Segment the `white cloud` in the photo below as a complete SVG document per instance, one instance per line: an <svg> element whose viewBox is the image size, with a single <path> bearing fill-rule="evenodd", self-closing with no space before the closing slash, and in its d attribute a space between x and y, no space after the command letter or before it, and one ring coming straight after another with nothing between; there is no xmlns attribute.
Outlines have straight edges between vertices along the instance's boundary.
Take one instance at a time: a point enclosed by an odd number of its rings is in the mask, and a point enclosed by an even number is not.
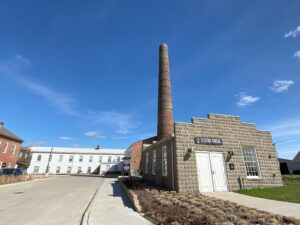
<svg viewBox="0 0 300 225"><path fill-rule="evenodd" d="M61 140L65 140L68 141L73 140L73 138L66 136L62 136L58 138Z"/></svg>
<svg viewBox="0 0 300 225"><path fill-rule="evenodd" d="M45 145L48 143L45 141L40 140L38 141L34 141L28 144L28 146L36 146Z"/></svg>
<svg viewBox="0 0 300 225"><path fill-rule="evenodd" d="M33 81L27 77L20 75L20 71L25 68L31 65L30 60L20 55L18 55L12 60L0 61L0 75L6 75L10 77L16 81L20 85L34 93L48 100L51 104L55 106L62 111L69 114L76 115L80 112L75 110L75 105L76 101L72 98L62 93L55 91L44 85Z"/></svg>
<svg viewBox="0 0 300 225"><path fill-rule="evenodd" d="M114 139L126 139L128 137L124 136L114 136Z"/></svg>
<svg viewBox="0 0 300 225"><path fill-rule="evenodd" d="M30 60L26 58L21 55L16 55L16 58L18 61L28 65L32 65L32 64Z"/></svg>
<svg viewBox="0 0 300 225"><path fill-rule="evenodd" d="M45 85L32 80L27 77L20 75L22 70L31 65L31 61L20 55L18 55L12 60L0 61L0 76L4 75L8 76L20 85L24 87L35 94L45 99L54 106L62 112L66 114L79 117L81 119L87 120L90 123L95 123L108 126L114 129L116 133L121 134L126 134L130 132L137 127L138 123L134 120L132 115L124 113L113 111L96 111L83 109L79 108L79 104L77 100L68 95L64 93L59 92ZM104 138L105 136L98 134L97 138Z"/></svg>
<svg viewBox="0 0 300 225"><path fill-rule="evenodd" d="M290 87L290 86L294 84L294 81L290 80L276 80L273 83L273 85L270 89L277 93L281 93L288 90Z"/></svg>
<svg viewBox="0 0 300 225"><path fill-rule="evenodd" d="M296 51L298 52L295 52L293 56L296 58L300 59L300 51Z"/></svg>
<svg viewBox="0 0 300 225"><path fill-rule="evenodd" d="M79 144L74 144L73 147L76 148L80 148L82 146Z"/></svg>
<svg viewBox="0 0 300 225"><path fill-rule="evenodd" d="M272 136L274 139L275 144L276 142L276 148L278 152L281 157L286 157L292 159L295 155L300 149L300 118L294 118L296 119L286 120L280 121L269 125L264 127L265 130L267 130L271 131Z"/></svg>
<svg viewBox="0 0 300 225"><path fill-rule="evenodd" d="M126 114L113 111L103 111L97 112L89 111L86 115L86 117L100 124L112 125L116 127L116 131L115 132L119 134L126 134L128 133L137 126L137 122L133 120L133 116L129 114Z"/></svg>
<svg viewBox="0 0 300 225"><path fill-rule="evenodd" d="M258 101L259 99L260 101L260 97L256 97L248 95L247 95L243 92L242 92L237 95L239 98L239 99L237 103L238 106L242 107L250 105Z"/></svg>
<svg viewBox="0 0 300 225"><path fill-rule="evenodd" d="M104 135L102 135L95 131L88 131L90 132L85 132L84 135L90 137L95 137L99 139L107 137Z"/></svg>
<svg viewBox="0 0 300 225"><path fill-rule="evenodd" d="M300 137L300 119L295 119L293 120L282 121L280 122L275 124L268 127L268 129L272 131L274 136L279 137L283 137L295 135L299 135L299 139Z"/></svg>
<svg viewBox="0 0 300 225"><path fill-rule="evenodd" d="M294 37L294 38L298 36L300 33L300 26L297 27L293 30L291 30L287 33L284 35L284 38Z"/></svg>

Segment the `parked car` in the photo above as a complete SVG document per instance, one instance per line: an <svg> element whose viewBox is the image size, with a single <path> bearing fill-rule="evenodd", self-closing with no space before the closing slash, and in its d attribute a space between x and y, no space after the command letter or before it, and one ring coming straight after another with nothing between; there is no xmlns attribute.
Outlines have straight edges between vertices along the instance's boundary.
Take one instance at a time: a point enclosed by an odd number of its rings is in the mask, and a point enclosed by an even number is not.
<svg viewBox="0 0 300 225"><path fill-rule="evenodd" d="M0 176L11 175L19 175L23 174L23 170L20 168L4 168L6 169L1 169L0 172Z"/></svg>

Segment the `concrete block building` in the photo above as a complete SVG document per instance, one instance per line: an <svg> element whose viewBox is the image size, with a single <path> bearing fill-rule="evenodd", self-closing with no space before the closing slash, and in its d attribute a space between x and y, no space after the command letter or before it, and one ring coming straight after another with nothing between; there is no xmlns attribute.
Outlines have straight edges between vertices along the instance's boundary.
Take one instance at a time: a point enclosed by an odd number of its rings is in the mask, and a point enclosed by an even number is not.
<svg viewBox="0 0 300 225"><path fill-rule="evenodd" d="M148 182L181 192L200 192L231 191L243 188L268 187L280 186L283 185L276 150L270 132L257 130L254 124L242 122L239 116L235 116L216 114L208 114L208 118L192 118L191 123L174 122L173 115L170 76L169 68L168 49L167 44L162 44L159 49L159 75L157 136L151 145L142 150L141 171L144 179Z"/></svg>

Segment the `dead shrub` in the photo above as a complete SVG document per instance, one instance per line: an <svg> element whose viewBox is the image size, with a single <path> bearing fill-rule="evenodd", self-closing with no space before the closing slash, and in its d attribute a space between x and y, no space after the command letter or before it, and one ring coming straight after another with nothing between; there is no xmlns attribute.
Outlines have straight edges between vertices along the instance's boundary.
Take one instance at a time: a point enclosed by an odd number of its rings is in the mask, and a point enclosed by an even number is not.
<svg viewBox="0 0 300 225"><path fill-rule="evenodd" d="M141 184L138 188L133 188L137 195L141 205L145 216L157 224L172 225L246 225L250 224L252 225L256 224L265 225L276 225L278 224L285 225L289 224L300 225L300 221L295 218L284 217L272 214L226 201L225 201L194 193L178 193L173 191L157 190L150 188L147 192Z"/></svg>

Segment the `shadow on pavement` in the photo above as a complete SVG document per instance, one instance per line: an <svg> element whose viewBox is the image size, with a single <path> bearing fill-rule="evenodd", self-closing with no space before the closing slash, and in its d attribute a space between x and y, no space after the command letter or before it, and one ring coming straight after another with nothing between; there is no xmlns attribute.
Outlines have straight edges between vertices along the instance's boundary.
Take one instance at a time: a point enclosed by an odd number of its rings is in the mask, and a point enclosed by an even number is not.
<svg viewBox="0 0 300 225"><path fill-rule="evenodd" d="M122 199L123 203L123 205L129 208L133 209L131 204L130 201L127 196L122 189L119 183L117 182L119 181L115 181L115 182L111 184L113 188L113 195L110 196L119 197Z"/></svg>

